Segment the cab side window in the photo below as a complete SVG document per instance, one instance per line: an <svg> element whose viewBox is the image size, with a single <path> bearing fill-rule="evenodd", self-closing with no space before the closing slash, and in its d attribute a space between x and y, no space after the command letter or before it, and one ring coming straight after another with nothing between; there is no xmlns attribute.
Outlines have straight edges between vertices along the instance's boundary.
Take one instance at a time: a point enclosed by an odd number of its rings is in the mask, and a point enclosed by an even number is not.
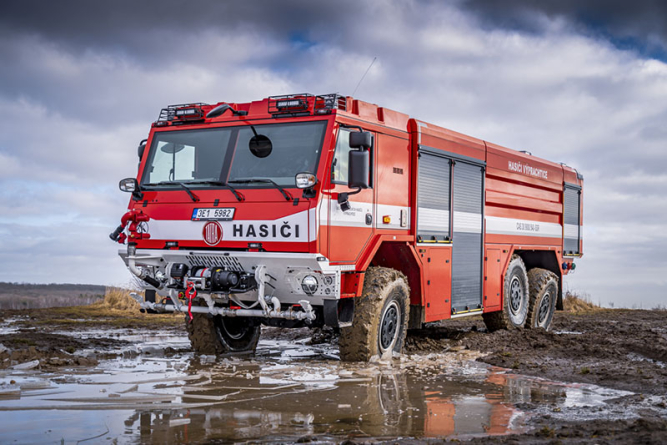
<svg viewBox="0 0 667 445"><path fill-rule="evenodd" d="M350 133L359 130L353 129L339 128L338 136L333 163L331 169L332 178L331 179L332 183L348 185L349 161L349 152L352 150L349 145ZM371 156L369 177L371 188L373 187L373 167L374 163L373 158L373 151L375 148L375 139L373 136L373 142L369 152Z"/></svg>
<svg viewBox="0 0 667 445"><path fill-rule="evenodd" d="M332 166L332 182L338 184L348 184L348 164L350 147L349 144L349 137L350 131L346 129L340 128L338 134L338 138L336 146L334 158Z"/></svg>

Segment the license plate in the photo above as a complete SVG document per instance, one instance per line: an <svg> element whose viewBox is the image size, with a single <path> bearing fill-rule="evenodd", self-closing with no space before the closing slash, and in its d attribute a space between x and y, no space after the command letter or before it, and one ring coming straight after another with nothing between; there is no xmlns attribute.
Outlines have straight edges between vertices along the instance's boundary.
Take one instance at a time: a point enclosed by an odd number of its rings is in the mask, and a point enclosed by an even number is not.
<svg viewBox="0 0 667 445"><path fill-rule="evenodd" d="M193 210L192 219L193 221L206 220L218 220L227 221L232 220L235 212L235 208L197 208Z"/></svg>

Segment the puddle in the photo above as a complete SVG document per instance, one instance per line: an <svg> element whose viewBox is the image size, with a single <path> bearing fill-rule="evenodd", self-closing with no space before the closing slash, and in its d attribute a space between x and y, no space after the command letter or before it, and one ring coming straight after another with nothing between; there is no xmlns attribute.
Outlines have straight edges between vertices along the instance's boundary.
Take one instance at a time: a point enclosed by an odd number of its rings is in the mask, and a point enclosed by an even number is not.
<svg viewBox="0 0 667 445"><path fill-rule="evenodd" d="M155 442L168 443L259 440L295 441L306 436L326 441L354 439L469 437L523 432L527 419L541 410L566 418L612 414L604 401L630 394L589 385L566 384L511 374L506 369L489 367L474 361L479 355L471 351L403 357L392 361L367 364L347 364L339 361L337 348L328 345L306 346L304 340L261 340L255 357L234 356L225 358L197 357L187 351L167 356L159 352L166 348L185 349L188 345L187 337L172 334L144 335L120 330L111 334L134 342L134 355L102 361L94 368L61 370L56 373L46 373L35 370L9 370L0 372L0 382L7 388L5 396L0 392L0 443L51 442L74 443L89 438L90 443L113 440L119 443ZM109 331L86 331L83 335L110 335Z"/></svg>
<svg viewBox="0 0 667 445"><path fill-rule="evenodd" d="M637 353L630 353L628 354L627 355L628 359L635 362L643 362L650 363L664 369L665 368L667 367L666 363L661 361L649 358Z"/></svg>
<svg viewBox="0 0 667 445"><path fill-rule="evenodd" d="M6 319L0 323L0 335L2 335L14 333L18 331L19 329L15 324L16 322L21 320L21 318L8 318Z"/></svg>

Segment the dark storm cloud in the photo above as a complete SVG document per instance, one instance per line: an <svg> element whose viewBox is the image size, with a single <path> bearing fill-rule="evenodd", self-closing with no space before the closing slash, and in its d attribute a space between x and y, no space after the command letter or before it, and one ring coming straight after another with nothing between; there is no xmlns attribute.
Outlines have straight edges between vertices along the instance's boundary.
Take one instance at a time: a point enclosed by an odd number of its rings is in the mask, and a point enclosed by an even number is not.
<svg viewBox="0 0 667 445"><path fill-rule="evenodd" d="M31 32L47 36L72 47L83 49L93 46L122 52L138 50L147 57L156 52L165 53L184 36L211 29L221 32L261 32L271 34L278 38L288 37L296 30L306 31L337 23L350 16L356 2L313 2L308 0L228 2L209 0L190 2L175 0L166 0L158 2L124 0L107 2L75 1L69 0L53 2L33 1L11 1L4 5L0 25L6 33L21 32Z"/></svg>
<svg viewBox="0 0 667 445"><path fill-rule="evenodd" d="M499 26L529 30L539 30L539 25L536 21L535 13L541 13L550 18L564 18L577 26L582 31L592 34L599 34L610 39L620 48L638 50L643 53L664 59L667 59L667 3L663 0L638 0L634 1L622 0L546 0L542 1L526 0L464 0L462 6L483 18L487 25L493 27Z"/></svg>

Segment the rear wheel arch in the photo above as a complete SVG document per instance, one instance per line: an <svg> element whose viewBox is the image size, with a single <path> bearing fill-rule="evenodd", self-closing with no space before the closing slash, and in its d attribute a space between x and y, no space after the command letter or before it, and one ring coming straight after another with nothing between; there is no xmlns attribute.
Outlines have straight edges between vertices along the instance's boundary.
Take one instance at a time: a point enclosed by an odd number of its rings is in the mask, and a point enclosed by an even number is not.
<svg viewBox="0 0 667 445"><path fill-rule="evenodd" d="M558 279L559 283L562 283L562 273L556 252L552 250L516 250L513 253L521 257L528 271L535 268L541 268L554 273ZM562 284L558 288L558 296L556 304L556 310L563 310L563 303Z"/></svg>

